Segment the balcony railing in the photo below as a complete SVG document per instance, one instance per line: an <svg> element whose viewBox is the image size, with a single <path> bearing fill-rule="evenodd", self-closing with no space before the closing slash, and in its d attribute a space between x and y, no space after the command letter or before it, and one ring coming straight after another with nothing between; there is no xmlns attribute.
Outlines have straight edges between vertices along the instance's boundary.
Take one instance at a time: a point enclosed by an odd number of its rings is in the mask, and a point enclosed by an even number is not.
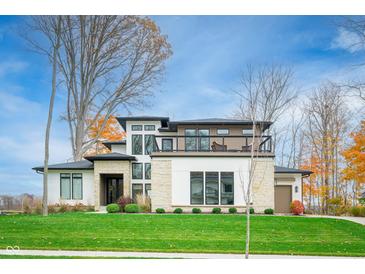
<svg viewBox="0 0 365 274"><path fill-rule="evenodd" d="M255 152L268 153L273 153L273 145L271 136L255 136L255 142L253 142L254 137L250 135L241 136L243 135L229 135L225 136L217 135L195 136L159 135L161 136L155 136L155 151L158 152L247 152L251 152L253 143L255 144L253 149Z"/></svg>

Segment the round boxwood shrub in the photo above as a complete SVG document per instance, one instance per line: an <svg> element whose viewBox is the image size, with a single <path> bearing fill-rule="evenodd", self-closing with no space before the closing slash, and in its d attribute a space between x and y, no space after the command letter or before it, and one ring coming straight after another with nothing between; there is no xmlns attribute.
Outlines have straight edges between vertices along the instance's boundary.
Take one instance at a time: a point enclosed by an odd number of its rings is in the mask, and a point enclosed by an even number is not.
<svg viewBox="0 0 365 274"><path fill-rule="evenodd" d="M193 208L192 211L192 213L197 214L201 213L201 209L199 208Z"/></svg>
<svg viewBox="0 0 365 274"><path fill-rule="evenodd" d="M114 204L111 204L107 205L106 209L108 213L115 213L120 212L120 208L118 204L112 203Z"/></svg>
<svg viewBox="0 0 365 274"><path fill-rule="evenodd" d="M229 208L229 213L233 214L237 213L237 208Z"/></svg>
<svg viewBox="0 0 365 274"><path fill-rule="evenodd" d="M165 210L162 208L158 208L154 211L156 211L156 213L165 213Z"/></svg>
<svg viewBox="0 0 365 274"><path fill-rule="evenodd" d="M266 214L270 215L274 214L274 210L272 208L268 208L264 210L264 214Z"/></svg>
<svg viewBox="0 0 365 274"><path fill-rule="evenodd" d="M213 214L220 214L221 212L221 208L213 208L212 211Z"/></svg>
<svg viewBox="0 0 365 274"><path fill-rule="evenodd" d="M184 213L183 212L183 210L181 208L177 208L172 212L178 214Z"/></svg>
<svg viewBox="0 0 365 274"><path fill-rule="evenodd" d="M254 208L250 207L249 212L251 213L249 214L254 214Z"/></svg>
<svg viewBox="0 0 365 274"><path fill-rule="evenodd" d="M128 204L126 205L125 206L124 211L127 213L136 213L140 212L140 208L139 207L137 204Z"/></svg>

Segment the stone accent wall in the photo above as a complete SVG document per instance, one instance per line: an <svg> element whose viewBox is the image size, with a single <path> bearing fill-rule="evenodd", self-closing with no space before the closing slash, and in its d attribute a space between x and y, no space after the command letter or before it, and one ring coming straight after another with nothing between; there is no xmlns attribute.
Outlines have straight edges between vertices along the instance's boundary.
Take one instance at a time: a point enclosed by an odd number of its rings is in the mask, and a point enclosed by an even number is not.
<svg viewBox="0 0 365 274"><path fill-rule="evenodd" d="M152 159L151 166L151 185L152 187L151 196L152 212L154 212L156 208L163 208L168 211L172 210L171 204L172 202L172 173L171 160L160 160Z"/></svg>
<svg viewBox="0 0 365 274"><path fill-rule="evenodd" d="M124 195L130 195L131 175L131 165L130 161L94 161L94 184L95 206L95 210L100 210L101 180L101 174L123 174L123 191Z"/></svg>
<svg viewBox="0 0 365 274"><path fill-rule="evenodd" d="M270 208L274 209L274 160L271 158L259 158L255 159L256 163L254 174L254 178L252 190L253 193L252 198L253 205L252 206L256 212L263 212L266 208Z"/></svg>

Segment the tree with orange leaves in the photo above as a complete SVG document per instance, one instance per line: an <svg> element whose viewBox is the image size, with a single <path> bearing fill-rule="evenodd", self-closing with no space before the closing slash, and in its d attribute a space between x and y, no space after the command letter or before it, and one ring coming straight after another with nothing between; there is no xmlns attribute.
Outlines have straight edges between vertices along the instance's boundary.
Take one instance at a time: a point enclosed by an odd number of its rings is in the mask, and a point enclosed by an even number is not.
<svg viewBox="0 0 365 274"><path fill-rule="evenodd" d="M365 186L365 119L361 123L361 127L359 131L351 133L351 137L353 140L353 144L347 149L342 152L347 164L347 167L343 169L343 176L345 180L353 180L356 184L356 196L358 196L361 189L364 184Z"/></svg>
<svg viewBox="0 0 365 274"><path fill-rule="evenodd" d="M119 141L123 139L126 135L124 131L122 131L115 117L111 116L104 122L106 116L103 116L97 120L96 119L96 123L91 124L89 128L88 134L88 138L94 141L94 145L87 151L85 155L93 155L106 153L111 151L106 147L102 143L106 141ZM89 119L88 122L91 123L92 119Z"/></svg>

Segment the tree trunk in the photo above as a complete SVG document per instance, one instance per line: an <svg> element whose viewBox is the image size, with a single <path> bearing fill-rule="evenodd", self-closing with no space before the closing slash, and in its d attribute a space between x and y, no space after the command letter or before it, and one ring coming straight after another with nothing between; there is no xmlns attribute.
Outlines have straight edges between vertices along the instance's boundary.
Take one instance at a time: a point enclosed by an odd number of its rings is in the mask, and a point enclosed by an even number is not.
<svg viewBox="0 0 365 274"><path fill-rule="evenodd" d="M43 184L43 198L42 209L43 216L48 216L48 172L49 150L49 142L52 119L53 114L54 102L56 92L57 78L56 80L57 74L57 57L58 49L60 45L60 37L59 33L61 25L61 20L58 18L56 38L56 43L53 48L52 67L52 90L50 100L48 116L45 137L45 156L44 161Z"/></svg>
<svg viewBox="0 0 365 274"><path fill-rule="evenodd" d="M250 238L250 202L246 202L246 235L245 252L245 259L248 259L249 257Z"/></svg>

